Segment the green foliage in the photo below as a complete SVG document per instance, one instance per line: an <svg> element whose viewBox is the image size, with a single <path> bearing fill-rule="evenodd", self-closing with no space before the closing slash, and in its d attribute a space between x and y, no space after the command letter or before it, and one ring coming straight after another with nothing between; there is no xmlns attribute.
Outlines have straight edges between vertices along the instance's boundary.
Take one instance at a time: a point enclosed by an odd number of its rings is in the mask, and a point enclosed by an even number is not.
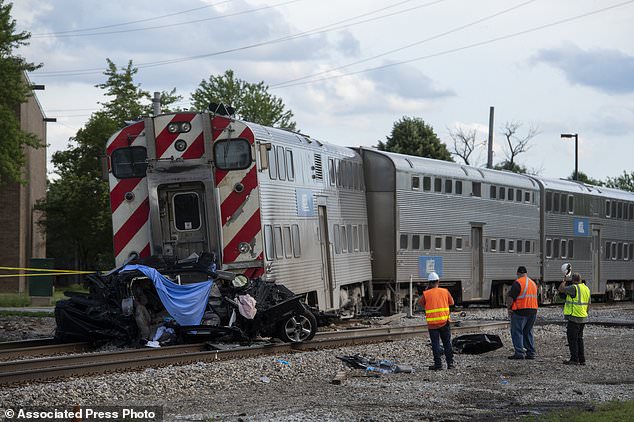
<svg viewBox="0 0 634 422"><path fill-rule="evenodd" d="M591 178L591 177L580 171L578 173L578 181L591 185L598 186L603 186L604 182L600 180ZM574 180L574 170L569 177L568 176L567 180Z"/></svg>
<svg viewBox="0 0 634 422"><path fill-rule="evenodd" d="M110 269L114 264L112 236L111 212L109 202L109 187L107 182L101 179L101 166L100 157L104 156L107 141L111 135L124 125L124 121L131 120L151 112L151 106L149 93L140 89L139 85L134 83L134 76L137 72L130 61L125 68L118 69L112 61L107 58L106 82L95 86L102 89L111 99L103 104L102 110L94 113L82 129L71 139L67 149L54 153L52 159L57 177L48 184L47 198L36 207L45 212L46 218L40 222L47 231L47 245L48 255L56 258L58 267L87 270ZM170 104L182 98L173 91L161 93L162 111L166 111Z"/></svg>
<svg viewBox="0 0 634 422"><path fill-rule="evenodd" d="M0 294L0 307L25 307L30 305L30 300L28 296L24 294Z"/></svg>
<svg viewBox="0 0 634 422"><path fill-rule="evenodd" d="M628 174L625 170L621 176L613 177L608 177L604 185L611 188L614 188L632 192L634 192L634 170Z"/></svg>
<svg viewBox="0 0 634 422"><path fill-rule="evenodd" d="M499 170L504 170L514 172L514 173L525 174L527 173L527 168L515 162L512 162L508 160L502 161L504 162L499 163L494 166L494 169Z"/></svg>
<svg viewBox="0 0 634 422"><path fill-rule="evenodd" d="M578 410L570 409L554 411L539 418L543 421L556 422L610 422L631 421L634 413L634 401L631 400L627 401L614 401L602 404L591 410Z"/></svg>
<svg viewBox="0 0 634 422"><path fill-rule="evenodd" d="M250 122L292 130L296 130L296 123L292 120L293 114L291 110L286 110L282 99L268 92L268 87L263 81L256 84L236 78L232 70L227 70L224 75L210 76L208 81L202 80L198 88L191 94L192 105L199 110L207 110L210 103L221 103L233 106L240 118Z"/></svg>
<svg viewBox="0 0 634 422"><path fill-rule="evenodd" d="M0 142L0 184L11 182L22 182L22 170L25 163L24 147L28 146L36 148L44 145L32 134L22 131L16 113L21 103L26 102L31 93L31 89L23 75L27 72L34 70L42 66L27 62L24 58L13 55L13 50L21 46L28 45L27 41L31 36L29 32L24 31L16 33L16 22L11 16L12 5L0 0L0 132L2 136L2 142Z"/></svg>
<svg viewBox="0 0 634 422"><path fill-rule="evenodd" d="M386 137L387 141L386 143L379 141L377 148L382 151L418 156L449 161L453 161L450 153L434 131L431 125L426 124L423 119L404 116L403 118L394 123L390 137Z"/></svg>

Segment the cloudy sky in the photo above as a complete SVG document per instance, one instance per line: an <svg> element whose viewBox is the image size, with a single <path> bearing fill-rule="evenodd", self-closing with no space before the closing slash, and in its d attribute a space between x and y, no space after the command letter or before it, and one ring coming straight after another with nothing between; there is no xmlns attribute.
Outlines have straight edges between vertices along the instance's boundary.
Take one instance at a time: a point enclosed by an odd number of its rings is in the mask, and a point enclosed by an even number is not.
<svg viewBox="0 0 634 422"><path fill-rule="evenodd" d="M614 0L269 0L106 0L14 0L13 15L20 29L32 32L31 44L18 51L31 61L44 64L43 68L29 75L33 83L47 85L36 93L48 117L58 118L48 126L49 153L63 148L104 99L95 84L103 82L107 57L122 67L130 60L140 69L135 80L147 91L176 89L185 99L180 105L188 108L190 94L202 80L232 68L239 78L252 82L264 81L294 113L298 129L318 139L341 145L372 146L389 135L394 122L404 116L420 117L433 126L439 137L451 147L450 129L476 129L480 140L487 138L489 107L495 106L495 162L505 159L501 132L506 122L521 122L520 136L534 125L540 132L531 142L532 148L518 159L522 164L546 177L568 177L574 169L574 141L560 139L560 133L579 133L579 170L598 179L633 171L634 140L634 1ZM473 156L478 164L485 163L485 150Z"/></svg>

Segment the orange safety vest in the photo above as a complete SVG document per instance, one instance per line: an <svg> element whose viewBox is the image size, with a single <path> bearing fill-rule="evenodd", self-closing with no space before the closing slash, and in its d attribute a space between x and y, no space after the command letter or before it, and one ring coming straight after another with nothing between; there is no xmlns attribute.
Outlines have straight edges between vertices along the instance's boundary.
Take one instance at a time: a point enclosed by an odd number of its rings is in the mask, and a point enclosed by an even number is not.
<svg viewBox="0 0 634 422"><path fill-rule="evenodd" d="M525 309L538 309L537 292L537 286L535 282L526 276L522 279L515 280L520 284L520 292L516 299L513 302L512 306L512 310Z"/></svg>
<svg viewBox="0 0 634 422"><path fill-rule="evenodd" d="M423 292L425 301L425 316L429 329L437 329L443 327L450 319L450 312L449 308L450 304L453 304L453 299L449 291L444 288L432 288Z"/></svg>

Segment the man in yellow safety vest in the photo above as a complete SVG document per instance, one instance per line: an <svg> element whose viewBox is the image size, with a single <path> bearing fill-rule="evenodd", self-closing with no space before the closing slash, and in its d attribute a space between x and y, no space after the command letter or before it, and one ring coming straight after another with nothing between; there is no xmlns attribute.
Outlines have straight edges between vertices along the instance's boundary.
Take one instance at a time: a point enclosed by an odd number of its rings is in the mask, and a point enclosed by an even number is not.
<svg viewBox="0 0 634 422"><path fill-rule="evenodd" d="M567 338L570 351L570 359L565 361L564 364L571 365L585 365L586 363L584 348L583 332L588 315L588 309L591 299L591 293L589 288L581 282L580 274L574 273L572 276L572 284L566 287L565 278L558 287L559 292L566 294L564 309L564 315L567 322Z"/></svg>

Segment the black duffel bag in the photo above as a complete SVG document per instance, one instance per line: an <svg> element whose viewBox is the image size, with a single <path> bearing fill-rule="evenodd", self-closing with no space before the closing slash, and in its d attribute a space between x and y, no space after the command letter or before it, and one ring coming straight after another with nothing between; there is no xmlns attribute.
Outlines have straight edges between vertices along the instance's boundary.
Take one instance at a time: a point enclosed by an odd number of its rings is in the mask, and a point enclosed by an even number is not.
<svg viewBox="0 0 634 422"><path fill-rule="evenodd" d="M456 353L471 354L480 354L499 349L503 346L502 342L499 336L490 334L466 334L453 338L452 343L453 348Z"/></svg>

